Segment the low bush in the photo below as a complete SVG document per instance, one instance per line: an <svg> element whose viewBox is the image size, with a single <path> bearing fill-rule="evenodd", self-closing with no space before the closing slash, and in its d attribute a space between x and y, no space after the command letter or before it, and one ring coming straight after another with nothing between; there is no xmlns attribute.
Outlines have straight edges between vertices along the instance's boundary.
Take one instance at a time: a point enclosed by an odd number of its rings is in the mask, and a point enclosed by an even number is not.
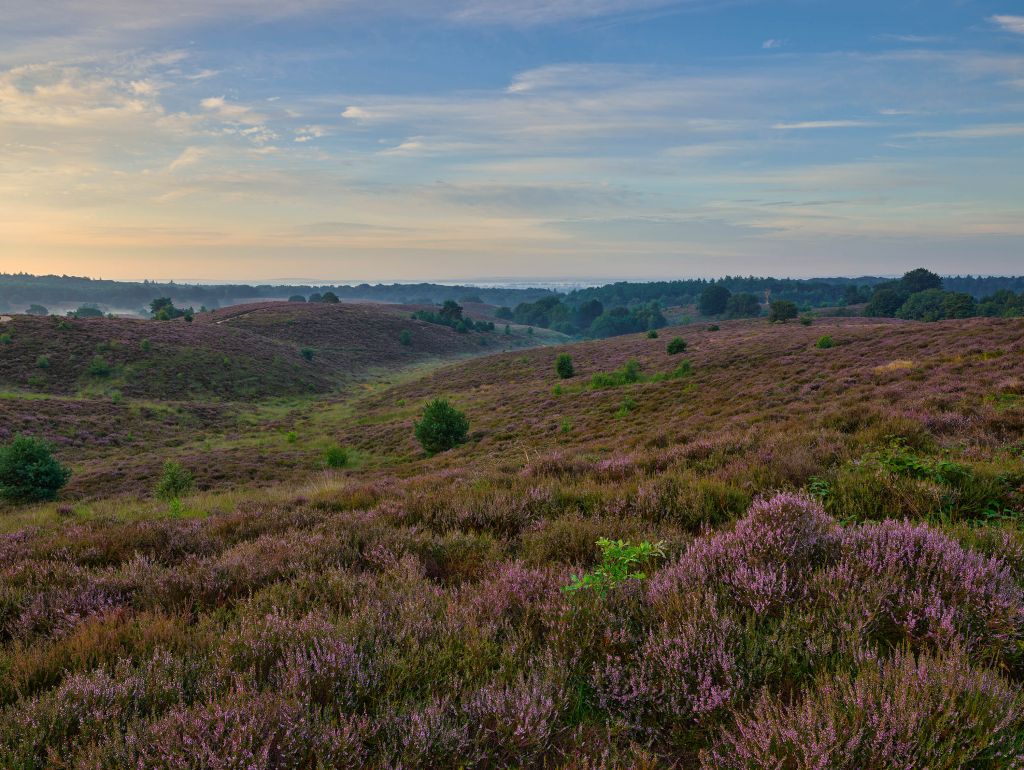
<svg viewBox="0 0 1024 770"><path fill-rule="evenodd" d="M22 504L55 499L59 491L67 482L72 472L55 458L50 447L46 442L31 437L18 435L8 444L0 447L0 498L11 503Z"/></svg>
<svg viewBox="0 0 1024 770"><path fill-rule="evenodd" d="M835 343L832 337L828 335L822 335L817 341L815 346L819 349L827 349L835 347Z"/></svg>
<svg viewBox="0 0 1024 770"><path fill-rule="evenodd" d="M674 355L682 353L686 351L687 347L686 341L679 337L675 337L667 344L667 351L669 355Z"/></svg>
<svg viewBox="0 0 1024 770"><path fill-rule="evenodd" d="M465 442L468 434L469 422L465 414L456 409L446 399L435 399L425 406L420 420L414 424L415 435L425 451L431 454L447 451Z"/></svg>
<svg viewBox="0 0 1024 770"><path fill-rule="evenodd" d="M347 449L337 445L334 445L327 448L324 453L324 461L327 467L334 469L338 469L347 467L351 461L350 453Z"/></svg>
<svg viewBox="0 0 1024 770"><path fill-rule="evenodd" d="M572 358L568 353L561 353L556 359L555 366L556 372L561 379L568 379L573 377L575 373Z"/></svg>
<svg viewBox="0 0 1024 770"><path fill-rule="evenodd" d="M310 347L303 347L300 351L301 357L307 361L313 361L315 354L315 350Z"/></svg>

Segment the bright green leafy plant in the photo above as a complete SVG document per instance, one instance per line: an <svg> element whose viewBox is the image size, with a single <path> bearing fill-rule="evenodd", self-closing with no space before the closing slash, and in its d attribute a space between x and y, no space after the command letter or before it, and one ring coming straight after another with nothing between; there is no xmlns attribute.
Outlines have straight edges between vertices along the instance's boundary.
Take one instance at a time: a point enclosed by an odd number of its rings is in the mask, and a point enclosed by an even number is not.
<svg viewBox="0 0 1024 770"><path fill-rule="evenodd" d="M644 580L647 574L641 569L656 559L664 557L664 543L660 541L656 543L644 542L634 545L620 539L614 541L607 538L601 538L596 542L602 552L602 561L592 572L578 576L573 574L571 583L562 589L567 593L575 593L585 590L592 590L603 596L613 588L629 580Z"/></svg>

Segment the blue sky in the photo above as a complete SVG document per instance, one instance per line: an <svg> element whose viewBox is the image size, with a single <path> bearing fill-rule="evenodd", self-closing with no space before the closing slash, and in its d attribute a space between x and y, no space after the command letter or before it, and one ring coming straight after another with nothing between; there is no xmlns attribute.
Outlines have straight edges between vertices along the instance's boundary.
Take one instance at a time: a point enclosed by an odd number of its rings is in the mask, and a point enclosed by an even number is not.
<svg viewBox="0 0 1024 770"><path fill-rule="evenodd" d="M0 271L57 272L119 278L393 280L503 277L652 278L756 273L781 275L894 274L921 264L946 273L1024 273L1024 6L1014 1L881 2L716 0L296 0L180 0L173 5L142 0L39 0L0 7Z"/></svg>

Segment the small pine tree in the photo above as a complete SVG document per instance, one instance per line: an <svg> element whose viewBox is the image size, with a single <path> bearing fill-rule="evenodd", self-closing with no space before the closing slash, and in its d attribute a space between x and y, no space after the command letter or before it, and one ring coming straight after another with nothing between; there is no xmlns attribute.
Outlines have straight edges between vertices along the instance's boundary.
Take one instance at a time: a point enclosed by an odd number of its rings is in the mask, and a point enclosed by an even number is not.
<svg viewBox="0 0 1024 770"><path fill-rule="evenodd" d="M21 504L55 499L59 491L67 482L71 474L70 470L53 457L50 446L45 442L31 437L18 435L8 444L0 448L0 498L12 503Z"/></svg>
<svg viewBox="0 0 1024 770"><path fill-rule="evenodd" d="M411 346L412 342L412 338L411 333L407 330L402 330L399 335L399 341L401 345L406 347Z"/></svg>
<svg viewBox="0 0 1024 770"><path fill-rule="evenodd" d="M301 356L307 361L312 361L315 355L315 350L310 347L303 347L300 351Z"/></svg>
<svg viewBox="0 0 1024 770"><path fill-rule="evenodd" d="M180 463L173 461L168 461L164 463L161 477L155 489L155 495L159 500L169 501L177 499L193 490L194 486L194 475Z"/></svg>
<svg viewBox="0 0 1024 770"><path fill-rule="evenodd" d="M682 353L686 351L687 347L686 341L679 337L675 337L667 344L667 351L669 355L674 355Z"/></svg>
<svg viewBox="0 0 1024 770"><path fill-rule="evenodd" d="M555 368L559 377L563 379L568 379L574 377L574 367L572 359L570 355L566 353L562 353L556 358Z"/></svg>
<svg viewBox="0 0 1024 770"><path fill-rule="evenodd" d="M446 399L434 399L425 406L420 421L415 423L414 428L415 435L425 451L431 454L447 451L466 441L469 427L469 421L465 414L457 410Z"/></svg>

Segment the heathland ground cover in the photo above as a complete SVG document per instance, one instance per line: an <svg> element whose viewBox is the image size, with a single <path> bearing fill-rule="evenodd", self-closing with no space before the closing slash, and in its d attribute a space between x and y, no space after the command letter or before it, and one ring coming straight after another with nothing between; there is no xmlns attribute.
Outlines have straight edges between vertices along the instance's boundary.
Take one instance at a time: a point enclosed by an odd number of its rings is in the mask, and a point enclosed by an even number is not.
<svg viewBox="0 0 1024 770"><path fill-rule="evenodd" d="M355 387L263 400L209 404L209 427L195 408L126 398L109 409L152 409L174 441L136 415L109 423L153 442L144 452L120 435L102 450L68 439L55 452L76 474L59 502L7 509L0 519L0 766L97 768L546 767L579 768L1009 768L1024 762L1024 320L984 318L926 323L856 318L815 318L812 325L730 321L553 348L535 348L369 375ZM466 440L431 456L413 433L427 404L441 397L469 418ZM52 432L64 425L52 398L0 400L27 433L35 406ZM167 503L152 494L168 460L190 473L196 488ZM573 378L561 379L554 366L559 353L572 354ZM344 467L324 468L331 446L345 450ZM679 336L686 351L669 356L665 342Z"/></svg>

